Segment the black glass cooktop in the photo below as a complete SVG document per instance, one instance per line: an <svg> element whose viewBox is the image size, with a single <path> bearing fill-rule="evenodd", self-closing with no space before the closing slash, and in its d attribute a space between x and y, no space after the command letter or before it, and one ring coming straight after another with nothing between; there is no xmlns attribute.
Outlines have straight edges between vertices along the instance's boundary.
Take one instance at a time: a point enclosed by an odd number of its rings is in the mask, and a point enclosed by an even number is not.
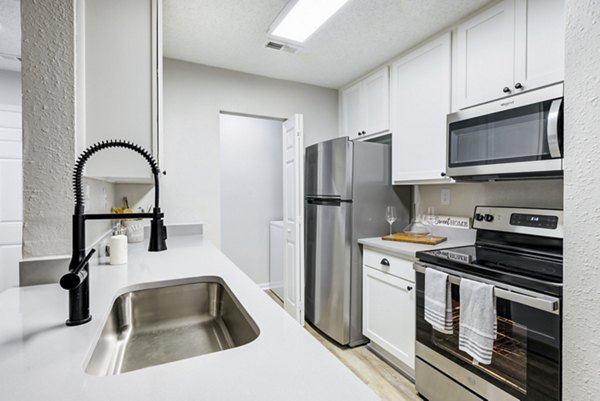
<svg viewBox="0 0 600 401"><path fill-rule="evenodd" d="M492 276L496 277L504 273L513 276L520 276L557 283L562 283L562 257L555 255L544 255L513 250L503 249L479 245L468 246L418 252L417 257L421 260L443 266L458 268L462 270L485 276Z"/></svg>

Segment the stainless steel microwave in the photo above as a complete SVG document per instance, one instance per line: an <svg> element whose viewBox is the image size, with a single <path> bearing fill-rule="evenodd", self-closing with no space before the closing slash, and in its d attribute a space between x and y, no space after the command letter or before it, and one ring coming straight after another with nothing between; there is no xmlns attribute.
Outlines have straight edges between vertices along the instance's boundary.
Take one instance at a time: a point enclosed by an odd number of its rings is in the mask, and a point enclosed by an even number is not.
<svg viewBox="0 0 600 401"><path fill-rule="evenodd" d="M560 177L563 173L563 83L502 99L498 101L449 114L447 118L447 130L448 164L446 174L458 180L484 180L547 177Z"/></svg>

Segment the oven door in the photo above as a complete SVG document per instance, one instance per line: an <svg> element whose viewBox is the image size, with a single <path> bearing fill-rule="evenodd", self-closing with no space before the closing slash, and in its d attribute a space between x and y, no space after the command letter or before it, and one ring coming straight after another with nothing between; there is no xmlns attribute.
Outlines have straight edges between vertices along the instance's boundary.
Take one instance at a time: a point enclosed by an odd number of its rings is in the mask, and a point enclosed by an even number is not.
<svg viewBox="0 0 600 401"><path fill-rule="evenodd" d="M559 175L562 170L563 136L562 99L562 85L519 95L493 103L453 113L448 116L448 175L455 177L464 177L514 175Z"/></svg>
<svg viewBox="0 0 600 401"><path fill-rule="evenodd" d="M513 399L509 397L493 396L495 390L500 389L502 393L508 393L517 400L528 401L536 400L557 401L561 399L561 322L559 298L513 287L448 269L419 262L415 264L417 289L417 357L460 383L460 378L466 378L461 384L485 399ZM471 357L458 349L459 318L460 314L459 283L461 277L482 281L495 285L497 308L497 338L495 342L491 365L473 365ZM424 320L424 271L427 267L447 272L450 276L453 308L454 333L449 335L433 330L430 324ZM490 391L491 386L474 388L476 380L468 379L474 375L496 388ZM483 387L487 394L480 394Z"/></svg>

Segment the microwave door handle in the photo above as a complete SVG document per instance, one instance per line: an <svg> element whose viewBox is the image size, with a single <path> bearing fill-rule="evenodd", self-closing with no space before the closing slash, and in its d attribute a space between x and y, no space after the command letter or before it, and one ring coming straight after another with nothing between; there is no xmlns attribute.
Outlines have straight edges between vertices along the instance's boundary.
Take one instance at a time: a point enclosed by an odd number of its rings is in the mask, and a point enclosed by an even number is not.
<svg viewBox="0 0 600 401"><path fill-rule="evenodd" d="M558 135L558 124L560 109L562 103L562 99L555 99L551 104L548 115L547 124L547 138L550 154L552 158L562 158L561 154Z"/></svg>

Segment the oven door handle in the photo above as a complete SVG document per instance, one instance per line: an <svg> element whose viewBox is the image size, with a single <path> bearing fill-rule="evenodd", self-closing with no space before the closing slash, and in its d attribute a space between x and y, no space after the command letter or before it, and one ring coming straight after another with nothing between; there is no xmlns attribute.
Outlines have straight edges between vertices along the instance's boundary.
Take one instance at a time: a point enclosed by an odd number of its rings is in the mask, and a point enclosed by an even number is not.
<svg viewBox="0 0 600 401"><path fill-rule="evenodd" d="M551 158L562 158L561 154L559 141L558 134L558 125L560 109L562 103L562 99L557 99L552 102L548 112L547 123L547 140Z"/></svg>
<svg viewBox="0 0 600 401"><path fill-rule="evenodd" d="M543 311L558 315L560 312L560 301L558 298L526 290L489 280L466 274L464 275L457 275L435 266L435 270L438 270L448 274L449 281L453 284L460 285L461 278L466 278L471 280L489 284L494 286L494 294L496 297L527 306ZM430 266L417 262L415 262L413 268L416 272L424 274L427 268L434 268Z"/></svg>
<svg viewBox="0 0 600 401"><path fill-rule="evenodd" d="M559 303L558 299L552 299L540 298L536 296L528 295L517 292L504 290L503 288L494 287L494 295L499 298L531 307L535 309L557 314L559 313Z"/></svg>

